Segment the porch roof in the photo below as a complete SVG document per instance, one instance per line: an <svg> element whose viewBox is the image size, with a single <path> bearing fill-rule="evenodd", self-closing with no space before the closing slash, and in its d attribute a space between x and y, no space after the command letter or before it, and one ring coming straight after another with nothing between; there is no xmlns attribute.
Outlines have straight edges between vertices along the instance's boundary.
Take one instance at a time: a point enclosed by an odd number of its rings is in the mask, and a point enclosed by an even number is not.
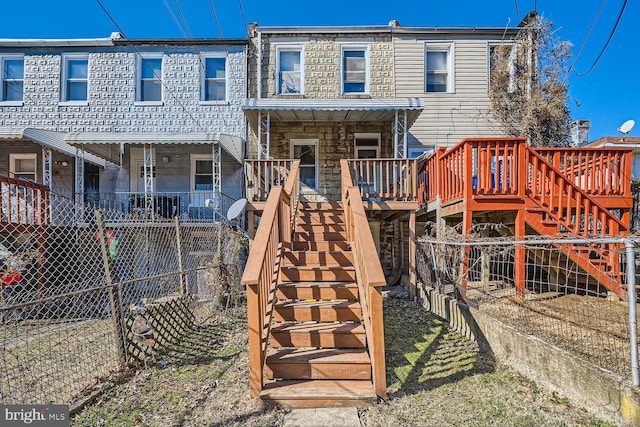
<svg viewBox="0 0 640 427"><path fill-rule="evenodd" d="M0 141L6 140L23 141L29 141L75 158L76 148L70 145L65 142L65 133L32 128L24 128L0 127ZM105 167L106 163L104 159L92 154L85 154L85 161L101 167Z"/></svg>
<svg viewBox="0 0 640 427"><path fill-rule="evenodd" d="M401 113L407 112L408 127L410 127L425 107L421 98L399 98L383 99L379 98L363 99L323 99L283 98L250 98L245 100L243 107L246 115L253 126L257 129L259 113L271 113L272 120L293 122L304 121L359 121L363 122L380 121L390 121L394 120L396 112Z"/></svg>
<svg viewBox="0 0 640 427"><path fill-rule="evenodd" d="M82 147L85 151L106 159L120 165L121 152L125 145L157 144L218 144L239 163L243 163L242 149L242 137L225 134L197 132L193 133L172 134L166 133L71 133L66 135L65 140L68 144Z"/></svg>

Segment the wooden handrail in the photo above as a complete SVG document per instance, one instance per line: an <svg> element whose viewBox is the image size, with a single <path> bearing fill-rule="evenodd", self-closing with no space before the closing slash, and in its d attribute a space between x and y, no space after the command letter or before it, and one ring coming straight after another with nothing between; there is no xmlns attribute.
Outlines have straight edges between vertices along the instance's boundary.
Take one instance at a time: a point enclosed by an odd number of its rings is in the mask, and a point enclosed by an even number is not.
<svg viewBox="0 0 640 427"><path fill-rule="evenodd" d="M5 176L0 176L0 222L15 224L30 225L44 225L49 224L50 220L49 211L50 200L49 187L28 181L12 178Z"/></svg>
<svg viewBox="0 0 640 427"><path fill-rule="evenodd" d="M363 316L363 320L372 367L372 376L374 388L377 394L382 397L386 397L386 376L383 313L381 287L387 283L378 256L374 240L370 230L359 188L351 185L351 178L348 161L342 159L341 164L342 170L343 206L347 228L347 238L351 245Z"/></svg>
<svg viewBox="0 0 640 427"><path fill-rule="evenodd" d="M380 159L347 159L352 180L350 184L359 187L362 197L368 199L403 201L417 201L417 159L401 158ZM347 181L343 179L343 187Z"/></svg>
<svg viewBox="0 0 640 427"><path fill-rule="evenodd" d="M629 148L607 148L535 148L535 151L539 154L588 194L600 196L631 196L631 173L633 149Z"/></svg>
<svg viewBox="0 0 640 427"><path fill-rule="evenodd" d="M299 161L290 162L291 168L284 186L273 186L270 190L259 226L256 233L241 281L247 288L248 319L250 364L250 391L252 397L258 397L264 383L264 369L273 308L277 288L278 276L284 247L290 244L292 240L299 194Z"/></svg>

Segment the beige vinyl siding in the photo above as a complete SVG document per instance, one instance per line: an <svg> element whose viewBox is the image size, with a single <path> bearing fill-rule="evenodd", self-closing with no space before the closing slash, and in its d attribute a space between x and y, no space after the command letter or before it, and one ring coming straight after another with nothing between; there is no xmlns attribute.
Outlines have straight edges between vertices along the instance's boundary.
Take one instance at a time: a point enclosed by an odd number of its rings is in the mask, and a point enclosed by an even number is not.
<svg viewBox="0 0 640 427"><path fill-rule="evenodd" d="M482 38L445 37L441 38L406 36L394 36L396 91L396 97L419 97L423 99L425 107L423 111L410 129L410 145L445 146L452 146L464 137L490 136L499 135L499 127L492 123L489 112L488 83L488 43L495 41ZM424 73L425 45L426 41L441 44L450 42L454 44L453 50L454 60L454 93L426 93Z"/></svg>

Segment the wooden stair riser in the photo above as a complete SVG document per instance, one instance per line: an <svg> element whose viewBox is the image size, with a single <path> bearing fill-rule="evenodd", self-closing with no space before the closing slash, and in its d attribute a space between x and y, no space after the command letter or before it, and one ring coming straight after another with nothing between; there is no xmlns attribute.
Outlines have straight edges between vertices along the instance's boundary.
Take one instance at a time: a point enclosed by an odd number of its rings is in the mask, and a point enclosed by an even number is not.
<svg viewBox="0 0 640 427"><path fill-rule="evenodd" d="M346 231L341 232L327 231L309 232L311 231L302 231L300 232L296 231L295 236L294 242L305 242L328 241L334 241L345 242L347 239Z"/></svg>
<svg viewBox="0 0 640 427"><path fill-rule="evenodd" d="M294 251L333 251L350 250L350 246L348 242L344 241L293 241L291 249Z"/></svg>
<svg viewBox="0 0 640 427"><path fill-rule="evenodd" d="M308 381L286 380L272 383L266 385L260 396L263 402L284 407L295 408L349 407L365 408L377 402L377 397L371 383L367 381L339 380L312 380Z"/></svg>
<svg viewBox="0 0 640 427"><path fill-rule="evenodd" d="M339 212L343 212L342 203L338 202L304 202L299 205L299 209L302 213L311 211L312 212L329 212L334 211Z"/></svg>
<svg viewBox="0 0 640 427"><path fill-rule="evenodd" d="M323 330L308 331L302 330L282 330L276 326L272 330L272 336L271 345L273 348L286 347L301 347L334 348L365 348L366 344L366 338L364 330L359 329L355 332L336 332L329 329Z"/></svg>
<svg viewBox="0 0 640 427"><path fill-rule="evenodd" d="M356 279L355 271L352 269L347 269L342 267L324 268L302 269L298 267L288 267L282 266L280 274L280 282L286 282L309 281L323 282L321 281L355 281Z"/></svg>
<svg viewBox="0 0 640 427"><path fill-rule="evenodd" d="M353 257L351 251L286 251L283 264L285 266L306 266L310 265L319 266L353 266Z"/></svg>
<svg viewBox="0 0 640 427"><path fill-rule="evenodd" d="M311 349L305 350L283 349L272 349L271 353L267 358L266 363L267 367L266 374L269 379L333 379L356 380L371 380L371 365L368 353L363 349Z"/></svg>
<svg viewBox="0 0 640 427"><path fill-rule="evenodd" d="M343 224L305 224L297 223L295 231L297 233L311 233L315 234L322 233L342 233L346 232L346 226Z"/></svg>
<svg viewBox="0 0 640 427"><path fill-rule="evenodd" d="M278 286L278 298L281 300L292 300L296 299L303 300L307 300L311 299L316 300L358 300L358 291L356 283L335 282L335 284L318 282L318 283L311 282L303 283L286 283Z"/></svg>
<svg viewBox="0 0 640 427"><path fill-rule="evenodd" d="M329 213L305 213L297 217L297 225L329 225L338 224L345 225L345 219L344 214L335 212L337 213L327 212Z"/></svg>
<svg viewBox="0 0 640 427"><path fill-rule="evenodd" d="M325 303L316 304L300 303L278 303L275 307L274 318L276 322L288 322L292 321L303 322L315 321L320 322L343 322L360 321L362 317L362 311L360 306L357 302Z"/></svg>

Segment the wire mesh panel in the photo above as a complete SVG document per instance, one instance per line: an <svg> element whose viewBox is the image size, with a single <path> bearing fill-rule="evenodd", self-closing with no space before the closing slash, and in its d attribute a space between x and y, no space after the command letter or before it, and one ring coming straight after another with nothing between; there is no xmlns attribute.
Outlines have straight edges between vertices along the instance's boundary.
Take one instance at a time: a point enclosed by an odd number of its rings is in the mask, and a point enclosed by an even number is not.
<svg viewBox="0 0 640 427"><path fill-rule="evenodd" d="M142 219L125 216L120 210L94 209L105 204L84 205L52 193L46 205L38 207L38 214L0 218L0 340L3 350L0 362L0 403L69 403L91 390L94 385L132 363L154 361L156 355L189 331L240 298L239 281L248 242L244 234L221 222L181 221L179 217Z"/></svg>
<svg viewBox="0 0 640 427"><path fill-rule="evenodd" d="M417 259L419 281L440 293L453 295L472 307L519 330L565 349L599 366L629 378L631 373L630 362L629 308L626 300L627 277L617 271L625 271L626 259L623 239L607 246L616 253L607 255L608 260L616 260L620 264L618 270L607 266L594 255L598 241L581 239L542 239L538 236L523 241L487 235L492 233L481 232L475 235L455 237L455 233L446 233L446 239L423 238L419 244ZM524 263L522 280L518 281L516 270L520 262ZM523 247L524 258L518 262L517 249Z"/></svg>

